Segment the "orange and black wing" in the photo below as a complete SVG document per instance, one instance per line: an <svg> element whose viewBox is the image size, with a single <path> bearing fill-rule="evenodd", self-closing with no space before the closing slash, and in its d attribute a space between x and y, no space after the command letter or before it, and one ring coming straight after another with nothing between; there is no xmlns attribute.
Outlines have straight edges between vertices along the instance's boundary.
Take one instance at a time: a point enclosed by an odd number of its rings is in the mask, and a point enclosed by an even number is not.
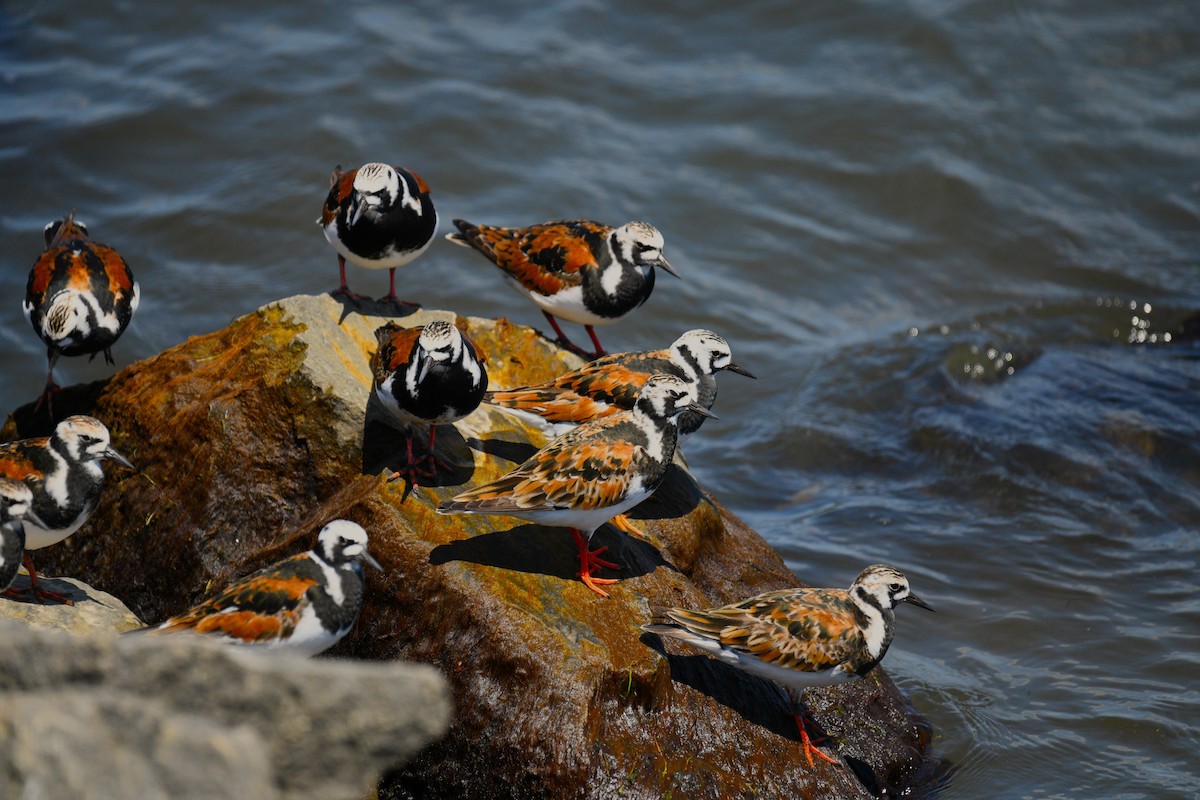
<svg viewBox="0 0 1200 800"><path fill-rule="evenodd" d="M331 179L331 186L322 209L320 224L327 226L333 222L341 209L348 201L353 190L353 185L358 169L343 171L339 165L334 169Z"/></svg>
<svg viewBox="0 0 1200 800"><path fill-rule="evenodd" d="M862 643L845 591L836 589L799 589L768 593L734 604L705 611L670 609L664 612L673 622L700 636L712 639L733 650L752 655L765 662L788 668L811 672L833 668L845 662L861 649Z"/></svg>
<svg viewBox="0 0 1200 800"><path fill-rule="evenodd" d="M30 453L39 449L46 449L48 438L34 438L0 444L0 477L31 483L44 479L44 472L31 457Z"/></svg>
<svg viewBox="0 0 1200 800"><path fill-rule="evenodd" d="M134 281L131 271L125 261L115 249L105 244L91 241L84 229L74 221L72 213L60 224L47 248L41 255L30 272L27 288L27 299L37 306L47 299L47 293L53 286L55 292L72 289L82 292L91 291L101 296L111 296L115 302L120 302L132 293Z"/></svg>
<svg viewBox="0 0 1200 800"><path fill-rule="evenodd" d="M392 165L397 172L411 176L417 187L421 195L428 195L430 192L430 187L420 175L409 169L396 165Z"/></svg>
<svg viewBox="0 0 1200 800"><path fill-rule="evenodd" d="M495 482L463 492L444 505L448 510L468 510L502 514L511 511L563 509L598 509L616 504L626 496L630 487L632 473L645 457L643 449L621 434L628 422L618 417L608 417L582 426L556 439L519 467Z"/></svg>
<svg viewBox="0 0 1200 800"><path fill-rule="evenodd" d="M320 581L319 571L305 553L276 564L235 583L210 599L150 630L151 634L189 630L197 633L226 637L248 643L276 640L287 636L293 631L308 603L306 592Z"/></svg>
<svg viewBox="0 0 1200 800"><path fill-rule="evenodd" d="M588 363L549 382L491 394L489 401L501 406L529 411L554 422L583 422L604 417L633 408L639 391L653 373L666 371L670 364L668 351L653 351L645 353L626 353L609 355Z"/></svg>
<svg viewBox="0 0 1200 800"><path fill-rule="evenodd" d="M578 394L607 402L622 410L634 408L637 396L645 382L655 373L674 371L667 351L653 351L645 353L619 354L595 360L558 379L555 383Z"/></svg>
<svg viewBox="0 0 1200 800"><path fill-rule="evenodd" d="M379 344L377 349L372 355L370 364L376 385L380 385L389 375L393 374L409 362L420 337L422 327L404 328L390 322L376 330L375 334Z"/></svg>
<svg viewBox="0 0 1200 800"><path fill-rule="evenodd" d="M464 239L485 254L499 267L529 291L549 296L569 287L581 284L583 270L597 266L609 228L600 224L588 221L566 221L550 222L519 229L479 225L455 220Z"/></svg>

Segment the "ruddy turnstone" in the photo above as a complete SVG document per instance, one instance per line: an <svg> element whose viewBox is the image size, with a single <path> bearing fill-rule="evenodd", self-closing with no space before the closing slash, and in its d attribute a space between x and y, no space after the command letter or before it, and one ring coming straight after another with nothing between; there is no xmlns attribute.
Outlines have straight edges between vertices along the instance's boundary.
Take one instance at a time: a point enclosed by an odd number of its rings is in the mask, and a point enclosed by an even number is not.
<svg viewBox="0 0 1200 800"><path fill-rule="evenodd" d="M228 643L291 651L311 657L333 646L350 631L362 607L365 583L363 564L383 572L382 566L367 550L368 539L364 528L353 522L338 518L324 526L313 549L278 562L233 583L218 594L191 609L160 624L136 631L152 634L188 633L205 635Z"/></svg>
<svg viewBox="0 0 1200 800"><path fill-rule="evenodd" d="M470 513L507 515L533 522L569 527L578 547L581 582L599 595L608 596L600 586L618 581L592 577L593 567L620 568L614 563L598 558L607 548L589 549L590 536L603 524L646 499L662 481L673 458L677 440L677 419L684 411L713 416L696 402L694 388L676 376L661 374L652 376L641 389L634 409L583 424L553 440L517 468L496 481L462 493L437 507L441 514Z"/></svg>
<svg viewBox="0 0 1200 800"><path fill-rule="evenodd" d="M26 534L24 562L30 576L30 591L38 601L50 600L70 604L70 599L61 594L40 587L29 551L44 548L62 541L77 531L96 508L105 483L105 476L99 461L108 458L131 470L135 467L111 446L109 431L99 420L77 414L58 423L51 437L19 440L0 445L0 476L24 481L33 492L32 516L27 515L24 526Z"/></svg>
<svg viewBox="0 0 1200 800"><path fill-rule="evenodd" d="M32 515L33 494L28 485L22 481L10 478L0 477L0 592L6 592L17 574L23 558L25 541L24 519L29 518L36 522L36 517Z"/></svg>
<svg viewBox="0 0 1200 800"><path fill-rule="evenodd" d="M436 320L420 327L404 328L389 322L375 331L379 345L371 360L375 396L390 413L404 423L429 425L429 436L424 469L414 460L411 430L406 437L407 457L406 466L392 475L392 479L404 477L413 485L417 476L433 477L439 466L448 467L435 456L436 426L454 422L473 412L480 404L488 383L486 367L472 342L453 324L444 320Z"/></svg>
<svg viewBox="0 0 1200 800"><path fill-rule="evenodd" d="M317 223L322 227L325 237L338 254L341 284L333 296L344 295L356 303L365 298L348 290L345 274L346 260L365 269L389 269L389 293L379 301L396 307L415 304L399 300L394 289L395 269L412 261L425 252L435 237L438 219L430 194L429 186L415 173L402 167L374 162L343 172L340 165L334 169L330 189Z"/></svg>
<svg viewBox="0 0 1200 800"><path fill-rule="evenodd" d="M710 410L717 396L716 372L727 370L753 378L751 372L733 362L730 347L724 338L710 331L695 329L682 334L668 349L612 354L595 360L545 383L484 394L484 401L507 408L530 412L554 423L579 423L613 414L633 407L639 391L652 374L659 373L673 374L695 386L698 404ZM678 427L680 437L689 435L700 427L705 417L687 411L679 418Z"/></svg>
<svg viewBox="0 0 1200 800"><path fill-rule="evenodd" d="M565 220L548 222L523 228L509 228L474 224L462 219L452 221L460 232L446 235L450 241L479 250L506 274L512 285L538 305L565 347L592 359L605 354L593 326L610 324L626 316L648 299L654 287L656 267L678 276L663 256L663 238L660 232L648 223L636 221L615 228L590 220ZM596 351L590 355L569 341L559 326L556 317L585 325Z"/></svg>
<svg viewBox="0 0 1200 800"><path fill-rule="evenodd" d="M46 248L35 263L29 275L23 310L34 330L47 346L49 366L45 388L37 403L39 409L44 402L52 414L52 395L59 388L53 379L53 369L59 357L103 353L107 364L114 364L111 347L125 330L139 305L140 289L124 259L110 246L92 241L84 224L75 220L73 211L62 220L57 220L46 226L44 234Z"/></svg>
<svg viewBox="0 0 1200 800"><path fill-rule="evenodd" d="M805 725L800 693L808 687L829 686L864 676L884 657L892 640L895 626L894 608L902 601L933 611L910 590L907 578L893 567L879 564L864 568L848 590L832 588L801 588L767 592L727 606L698 611L677 608L651 607L652 614L665 622L645 625L642 630L683 641L729 665L781 684L788 693L809 764L813 753L832 763L837 762L812 745Z"/></svg>

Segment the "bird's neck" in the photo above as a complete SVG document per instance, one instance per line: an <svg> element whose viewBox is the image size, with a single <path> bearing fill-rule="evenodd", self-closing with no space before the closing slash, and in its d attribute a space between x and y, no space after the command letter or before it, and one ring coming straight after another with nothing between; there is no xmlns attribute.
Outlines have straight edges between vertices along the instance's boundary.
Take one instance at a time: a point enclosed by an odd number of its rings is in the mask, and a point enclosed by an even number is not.
<svg viewBox="0 0 1200 800"><path fill-rule="evenodd" d="M858 586L850 591L851 600L859 615L859 624L862 631L867 650L873 660L879 661L886 652L894 635L894 613L892 609L881 606L877 598Z"/></svg>
<svg viewBox="0 0 1200 800"><path fill-rule="evenodd" d="M668 419L656 414L648 413L643 409L635 407L633 418L634 423L643 433L646 439L645 452L652 460L662 463L669 461L673 457L678 435L677 426L674 420Z"/></svg>

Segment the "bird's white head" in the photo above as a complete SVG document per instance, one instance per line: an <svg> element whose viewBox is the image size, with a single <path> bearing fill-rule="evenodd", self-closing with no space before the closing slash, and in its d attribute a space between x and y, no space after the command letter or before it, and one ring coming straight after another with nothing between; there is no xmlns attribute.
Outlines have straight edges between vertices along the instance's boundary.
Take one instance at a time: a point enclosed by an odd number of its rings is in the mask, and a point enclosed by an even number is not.
<svg viewBox="0 0 1200 800"><path fill-rule="evenodd" d="M423 326L418 343L426 358L436 361L444 361L457 358L463 349L463 339L461 333L453 323L445 320L436 320Z"/></svg>
<svg viewBox="0 0 1200 800"><path fill-rule="evenodd" d="M733 361L730 346L723 337L711 331L700 329L693 329L680 336L671 346L673 360L686 368L693 364L703 374L712 375L719 371L727 369L749 377L755 377Z"/></svg>
<svg viewBox="0 0 1200 800"><path fill-rule="evenodd" d="M710 417L714 416L697 403L697 397L694 385L676 376L663 373L656 373L639 389L636 407L644 413L652 417L670 419L675 418L686 409Z"/></svg>
<svg viewBox="0 0 1200 800"><path fill-rule="evenodd" d="M881 610L892 610L902 601L932 611L933 609L911 592L907 578L895 568L885 564L875 564L864 569L856 579L850 589L851 595Z"/></svg>
<svg viewBox="0 0 1200 800"><path fill-rule="evenodd" d="M624 263L643 268L658 267L677 277L679 276L663 256L664 240L662 234L653 226L643 221L633 221L615 229L612 234L613 245L618 259Z"/></svg>
<svg viewBox="0 0 1200 800"><path fill-rule="evenodd" d="M341 566L347 564L365 564L383 572L382 566L367 550L368 538L366 531L359 524L343 519L336 519L326 524L319 533L314 552L319 558L332 566Z"/></svg>
<svg viewBox="0 0 1200 800"><path fill-rule="evenodd" d="M28 485L22 481L0 477L0 524L24 518L29 511L33 501L32 491Z"/></svg>
<svg viewBox="0 0 1200 800"><path fill-rule="evenodd" d="M129 469L136 469L134 465L112 447L110 441L110 433L104 424L95 418L83 415L74 415L63 420L55 428L54 437L60 441L70 457L77 462L85 462L109 459Z"/></svg>
<svg viewBox="0 0 1200 800"><path fill-rule="evenodd" d="M360 166L356 173L353 185L353 193L349 209L349 225L354 226L363 215L372 216L384 213L399 203L407 205L411 204L412 198L408 195L407 185L392 166L381 162L373 162Z"/></svg>

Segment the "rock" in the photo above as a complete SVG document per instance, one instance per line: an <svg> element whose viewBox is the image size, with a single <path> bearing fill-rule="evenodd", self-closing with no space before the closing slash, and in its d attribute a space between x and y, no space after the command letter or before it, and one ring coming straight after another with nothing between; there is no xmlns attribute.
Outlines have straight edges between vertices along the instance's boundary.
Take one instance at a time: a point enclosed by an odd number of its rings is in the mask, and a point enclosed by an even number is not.
<svg viewBox="0 0 1200 800"><path fill-rule="evenodd" d="M76 605L41 604L33 600L0 599L0 617L11 618L39 628L79 633L96 632L118 633L142 627L141 623L122 601L110 594L100 591L81 581L71 578L52 578L39 574L39 584L67 595ZM29 586L29 577L22 571L14 580L12 588L22 590Z"/></svg>
<svg viewBox="0 0 1200 800"><path fill-rule="evenodd" d="M120 637L47 632L5 621L0 626L0 738L0 797L35 797L47 800L101 798L278 798L282 800L361 798L371 789L380 771L401 762L446 729L450 710L442 678L422 665L364 663L245 651L187 637Z"/></svg>
<svg viewBox="0 0 1200 800"><path fill-rule="evenodd" d="M610 599L600 599L578 582L575 551L567 532L503 517L441 517L433 509L465 486L496 478L545 442L544 433L490 405L437 433L439 452L456 468L411 492L382 480L404 458L403 434L369 395L373 330L385 321L323 296L288 298L119 372L108 384L68 390L55 404L66 414L87 409L113 430L115 446L141 468L137 474L108 473L113 481L92 521L73 538L40 554L48 569L81 576L123 598L144 620L159 621L250 570L310 546L320 525L336 516L364 525L387 575L369 577L366 603L358 625L331 653L375 660L409 659L436 665L449 680L457 709L448 736L384 778L379 798L590 797L869 796L870 792L911 788L926 761L929 733L882 671L845 688L810 692L815 714L847 758L847 766L806 765L782 691L703 656L670 649L640 631L650 604L709 606L798 582L771 547L699 488L680 458L657 493L632 513L646 533L644 542L603 527L592 540L624 567ZM458 320L485 353L493 386L505 387L547 379L580 363L527 328L475 318ZM4 433L31 435L39 423L27 406L15 413ZM418 312L399 321L417 325L449 312Z"/></svg>

